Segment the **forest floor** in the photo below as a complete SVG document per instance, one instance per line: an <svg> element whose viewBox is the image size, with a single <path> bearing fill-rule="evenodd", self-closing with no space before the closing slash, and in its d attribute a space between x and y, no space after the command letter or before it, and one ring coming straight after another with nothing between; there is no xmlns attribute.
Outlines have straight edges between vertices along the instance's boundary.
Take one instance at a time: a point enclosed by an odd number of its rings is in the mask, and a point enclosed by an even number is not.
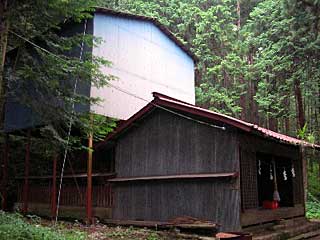
<svg viewBox="0 0 320 240"><path fill-rule="evenodd" d="M53 221L41 218L33 215L29 215L26 217L16 213L7 213L0 211L0 240L14 240L18 239L31 240L96 240L158 240L181 239L214 239L189 235L187 238L178 233L167 231L158 231L150 229L142 228L125 227L104 225L105 224L98 224L87 226L77 221L72 222L68 221L59 221L55 226Z"/></svg>

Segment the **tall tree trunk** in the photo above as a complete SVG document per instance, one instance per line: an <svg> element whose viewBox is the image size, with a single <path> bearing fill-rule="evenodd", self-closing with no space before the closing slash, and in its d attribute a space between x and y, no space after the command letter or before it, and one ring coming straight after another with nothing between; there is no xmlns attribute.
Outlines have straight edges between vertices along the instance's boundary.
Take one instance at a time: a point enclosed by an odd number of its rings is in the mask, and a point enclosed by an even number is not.
<svg viewBox="0 0 320 240"><path fill-rule="evenodd" d="M1 56L0 63L0 129L4 129L4 111L5 91L6 85L4 75L4 66L6 57L7 45L7 41L8 31L9 25L7 15L7 0L0 0L0 58Z"/></svg>
<svg viewBox="0 0 320 240"><path fill-rule="evenodd" d="M241 25L241 9L240 0L237 0L237 12L238 18L237 23L238 31L240 31Z"/></svg>
<svg viewBox="0 0 320 240"><path fill-rule="evenodd" d="M303 104L303 99L301 91L300 80L298 79L297 78L294 82L294 88L296 101L297 111L298 126L301 130L304 127L305 123L305 116Z"/></svg>
<svg viewBox="0 0 320 240"><path fill-rule="evenodd" d="M249 88L249 100L248 98L249 104L249 108L250 120L251 122L259 125L259 124L258 105L254 99L255 94L256 96L257 88L257 84L256 80L251 79L250 81ZM247 62L249 66L252 65L253 65L253 51L251 48L247 56Z"/></svg>
<svg viewBox="0 0 320 240"><path fill-rule="evenodd" d="M240 118L242 120L246 120L246 96L243 94L241 94L240 97L240 105L241 109ZM241 75L239 79L241 85L244 85L244 79L242 75Z"/></svg>
<svg viewBox="0 0 320 240"><path fill-rule="evenodd" d="M277 119L273 117L269 117L269 129L274 131L278 131L278 121Z"/></svg>

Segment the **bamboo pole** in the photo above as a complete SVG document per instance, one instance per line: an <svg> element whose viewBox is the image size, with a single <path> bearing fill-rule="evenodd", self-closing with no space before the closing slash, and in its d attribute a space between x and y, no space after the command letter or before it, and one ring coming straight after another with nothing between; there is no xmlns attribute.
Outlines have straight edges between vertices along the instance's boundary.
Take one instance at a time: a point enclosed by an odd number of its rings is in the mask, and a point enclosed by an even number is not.
<svg viewBox="0 0 320 240"><path fill-rule="evenodd" d="M91 132L89 133L88 144L88 148L87 169L87 187L86 206L86 210L87 224L91 224L92 222L92 159L93 155L92 151L93 143L93 133ZM90 117L92 123L92 114Z"/></svg>

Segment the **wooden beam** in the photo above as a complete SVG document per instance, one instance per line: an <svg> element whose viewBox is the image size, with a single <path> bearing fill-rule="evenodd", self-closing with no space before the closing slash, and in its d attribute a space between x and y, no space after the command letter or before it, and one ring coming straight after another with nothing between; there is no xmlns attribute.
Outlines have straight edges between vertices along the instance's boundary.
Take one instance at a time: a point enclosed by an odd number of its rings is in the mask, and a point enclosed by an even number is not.
<svg viewBox="0 0 320 240"><path fill-rule="evenodd" d="M29 184L29 177L30 159L30 148L31 138L31 134L30 130L28 130L27 137L26 149L25 156L25 174L23 192L23 213L27 213L28 209L28 202Z"/></svg>
<svg viewBox="0 0 320 240"><path fill-rule="evenodd" d="M305 150L303 146L300 146L299 149L300 154L299 158L299 162L300 160L302 164L302 169L303 191L303 200L304 212L306 215L306 211L307 193L308 184L307 173L307 158L305 156Z"/></svg>
<svg viewBox="0 0 320 240"><path fill-rule="evenodd" d="M112 173L92 173L92 177L101 177L112 178L116 176L116 173L114 172ZM78 174L71 175L73 174L64 175L63 178L87 178L87 173L78 173ZM51 175L44 175L42 176L29 176L29 180L34 179L32 180L43 179L52 179L53 176ZM20 179L24 179L24 176L17 176L19 177L15 177L15 179L19 180Z"/></svg>
<svg viewBox="0 0 320 240"><path fill-rule="evenodd" d="M86 206L86 210L87 224L91 224L92 222L92 156L93 138L93 134L91 133L90 132L88 142L88 146L89 150L88 150L87 169L87 187Z"/></svg>
<svg viewBox="0 0 320 240"><path fill-rule="evenodd" d="M137 181L141 181L156 180L185 179L201 179L206 178L204 179L217 178L233 178L238 177L239 174L236 172L232 172L228 173L209 173L189 174L172 175L156 176L146 176L136 177L116 178L108 180L110 182L118 182Z"/></svg>
<svg viewBox="0 0 320 240"><path fill-rule="evenodd" d="M54 219L56 217L57 205L57 199L56 192L57 194L56 186L56 182L57 164L58 154L56 153L54 153L53 158L53 165L52 180L51 203L51 217Z"/></svg>
<svg viewBox="0 0 320 240"><path fill-rule="evenodd" d="M7 208L7 198L8 172L8 165L9 147L9 137L7 133L5 136L4 143L3 158L2 173L3 179L2 177L3 182L2 180L1 196L2 194L1 208L2 210L6 210Z"/></svg>

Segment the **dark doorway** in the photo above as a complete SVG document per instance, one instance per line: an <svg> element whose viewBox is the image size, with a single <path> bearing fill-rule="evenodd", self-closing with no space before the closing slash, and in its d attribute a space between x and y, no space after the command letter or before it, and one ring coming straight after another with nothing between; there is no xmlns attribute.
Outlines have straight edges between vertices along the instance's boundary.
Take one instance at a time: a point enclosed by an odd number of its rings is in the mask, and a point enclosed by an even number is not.
<svg viewBox="0 0 320 240"><path fill-rule="evenodd" d="M272 163L272 159L271 155L259 154L257 154L257 161L258 191L259 206L262 207L264 201L269 200L267 201L272 201L273 199L274 185L273 180L270 179L270 167Z"/></svg>
<svg viewBox="0 0 320 240"><path fill-rule="evenodd" d="M257 153L257 166L258 192L259 206L262 207L264 201L273 201L274 185L274 173L273 160L275 164L276 174L276 179L278 190L280 197L279 207L293 207L293 181L291 171L291 165L292 163L290 159L282 158L274 156L267 154ZM284 169L286 173L286 181L284 178Z"/></svg>
<svg viewBox="0 0 320 240"><path fill-rule="evenodd" d="M294 206L293 195L293 180L291 172L292 165L292 161L290 159L284 158L279 158L275 157L275 160L277 172L277 184L280 197L280 207L292 207ZM284 170L286 174L287 180L284 179Z"/></svg>

